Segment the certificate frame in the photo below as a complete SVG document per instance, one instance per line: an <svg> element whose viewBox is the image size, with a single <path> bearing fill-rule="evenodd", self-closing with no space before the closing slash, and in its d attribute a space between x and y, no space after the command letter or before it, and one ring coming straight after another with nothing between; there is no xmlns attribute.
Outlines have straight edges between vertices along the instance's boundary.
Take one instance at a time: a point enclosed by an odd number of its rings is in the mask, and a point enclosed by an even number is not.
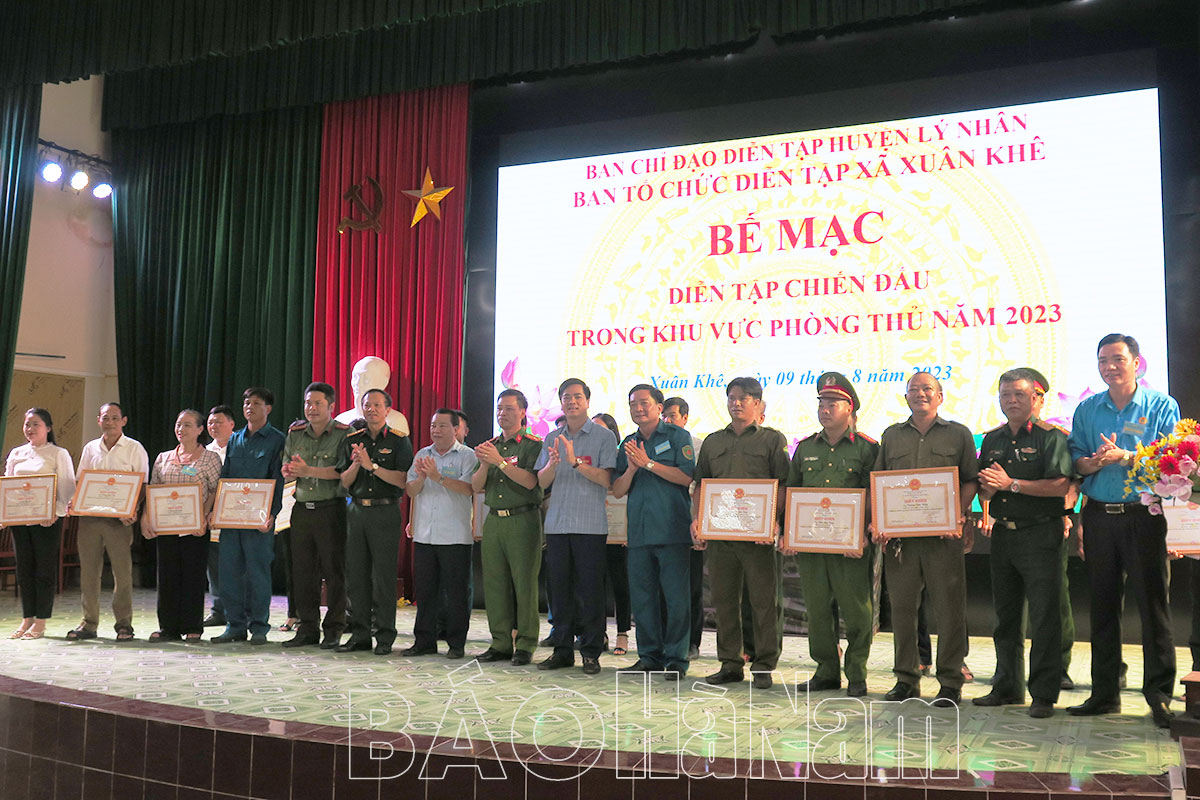
<svg viewBox="0 0 1200 800"><path fill-rule="evenodd" d="M1166 549L1184 555L1200 555L1200 505L1189 501L1162 501L1163 514L1167 522Z"/></svg>
<svg viewBox="0 0 1200 800"><path fill-rule="evenodd" d="M628 495L616 499L611 493L606 494L605 507L608 529L606 544L628 545L628 522L627 513L628 505L627 501Z"/></svg>
<svg viewBox="0 0 1200 800"><path fill-rule="evenodd" d="M752 479L746 478L724 479L705 478L701 481L699 512L697 516L699 538L706 541L733 541L771 543L775 541L776 510L779 481L775 479ZM751 514L748 520L735 519L738 514ZM736 509L721 508L719 504L727 505L736 504Z"/></svg>
<svg viewBox="0 0 1200 800"><path fill-rule="evenodd" d="M70 515L124 519L136 516L141 487L145 481L145 475L139 472L114 471L85 469L80 472L71 504Z"/></svg>
<svg viewBox="0 0 1200 800"><path fill-rule="evenodd" d="M295 504L296 480L285 482L282 492L281 508L279 512L276 516L275 525L275 533L277 534L290 529L291 525L291 517Z"/></svg>
<svg viewBox="0 0 1200 800"><path fill-rule="evenodd" d="M865 516L867 493L866 489L844 488L789 487L786 492L785 507L785 547L796 552L861 555L865 547ZM816 533L806 536L802 535L802 526L807 521L813 521L820 514L823 522L837 526L838 531L827 531L822 535ZM844 533L848 528L848 539Z"/></svg>
<svg viewBox="0 0 1200 800"><path fill-rule="evenodd" d="M57 491L57 475L53 473L36 474L0 477L0 524L9 525L27 525L42 524L55 518ZM33 502L37 509L45 508L45 514L37 515L15 513L14 506L22 506ZM27 496L19 496L23 491Z"/></svg>
<svg viewBox="0 0 1200 800"><path fill-rule="evenodd" d="M146 504L145 511L148 523L156 535L187 534L194 534L204 529L204 519L202 486L197 482L154 484L146 486ZM190 522L160 523L160 513L171 511L176 514L189 515Z"/></svg>
<svg viewBox="0 0 1200 800"><path fill-rule="evenodd" d="M224 529L260 529L269 516L275 489L275 479L249 479L223 478L219 480L213 512L212 527Z"/></svg>
<svg viewBox="0 0 1200 800"><path fill-rule="evenodd" d="M876 531L888 538L947 536L962 536L962 527L958 521L961 516L959 475L957 466L900 470L874 471L870 475L872 520ZM920 507L923 499L939 500L944 507L940 513L935 509L924 513ZM895 508L904 502L909 508ZM908 512L909 518L905 519L904 512Z"/></svg>

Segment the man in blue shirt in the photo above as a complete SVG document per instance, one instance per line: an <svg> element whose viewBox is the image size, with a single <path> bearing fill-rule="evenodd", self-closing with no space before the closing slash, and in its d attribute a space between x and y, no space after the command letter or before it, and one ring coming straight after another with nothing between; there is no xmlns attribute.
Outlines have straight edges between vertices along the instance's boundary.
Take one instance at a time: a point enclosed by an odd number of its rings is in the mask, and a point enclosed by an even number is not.
<svg viewBox="0 0 1200 800"><path fill-rule="evenodd" d="M547 434L537 464L539 485L550 492L544 528L546 536L546 561L553 618L553 653L537 666L545 671L574 665L574 636L581 635L580 652L586 675L600 672L599 656L603 648L605 621L605 586L607 526L605 502L617 453L615 436L604 426L591 421L589 413L590 389L582 380L571 378L559 385L559 398L565 417L563 425Z"/></svg>
<svg viewBox="0 0 1200 800"><path fill-rule="evenodd" d="M1121 659L1120 621L1126 575L1141 612L1144 660L1144 692L1157 727L1168 728L1172 715L1167 708L1174 689L1175 655L1169 617L1167 587L1166 523L1162 516L1154 516L1139 501L1139 492L1124 485L1138 445L1152 442L1172 432L1180 416L1178 404L1171 396L1138 385L1139 349L1134 337L1114 333L1099 340L1097 367L1109 391L1086 398L1075 410L1069 444L1077 473L1083 476L1082 492L1087 498L1082 512L1083 540L1091 588L1092 694L1084 703L1068 708L1069 714L1085 716L1115 713L1121 709L1118 684Z"/></svg>
<svg viewBox="0 0 1200 800"><path fill-rule="evenodd" d="M266 388L252 387L243 392L243 412L247 425L230 436L221 474L221 478L275 480L275 492L270 515L260 529L222 528L220 543L220 595L224 603L227 626L224 632L212 638L215 643L246 641L248 631L252 645L266 644L271 593L271 570L274 554L274 520L281 507L283 482L281 454L286 440L286 436L267 421L274 401L273 393Z"/></svg>
<svg viewBox="0 0 1200 800"><path fill-rule="evenodd" d="M628 495L628 569L631 605L635 621L639 659L630 669L650 672L665 669L667 680L677 680L687 672L690 635L690 584L691 516L689 490L695 466L695 453L690 434L684 429L661 420L664 397L659 389L649 384L638 384L629 391L630 416L638 430L624 439L618 451L613 493L616 498Z"/></svg>

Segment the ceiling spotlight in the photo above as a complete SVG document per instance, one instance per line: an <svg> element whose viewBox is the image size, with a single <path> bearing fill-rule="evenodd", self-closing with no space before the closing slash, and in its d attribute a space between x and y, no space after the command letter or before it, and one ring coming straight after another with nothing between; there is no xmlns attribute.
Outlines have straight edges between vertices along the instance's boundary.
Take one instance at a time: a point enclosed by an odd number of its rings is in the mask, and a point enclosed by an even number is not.
<svg viewBox="0 0 1200 800"><path fill-rule="evenodd" d="M92 191L93 196L99 199L104 199L109 197L112 193L112 188L110 184L106 182L102 182L95 185Z"/></svg>
<svg viewBox="0 0 1200 800"><path fill-rule="evenodd" d="M76 191L80 191L88 185L90 179L86 172L82 170L76 170L70 178L69 183L70 187Z"/></svg>
<svg viewBox="0 0 1200 800"><path fill-rule="evenodd" d="M40 173L43 180L50 183L58 182L61 179L63 171L61 166L57 162L49 160L43 163Z"/></svg>

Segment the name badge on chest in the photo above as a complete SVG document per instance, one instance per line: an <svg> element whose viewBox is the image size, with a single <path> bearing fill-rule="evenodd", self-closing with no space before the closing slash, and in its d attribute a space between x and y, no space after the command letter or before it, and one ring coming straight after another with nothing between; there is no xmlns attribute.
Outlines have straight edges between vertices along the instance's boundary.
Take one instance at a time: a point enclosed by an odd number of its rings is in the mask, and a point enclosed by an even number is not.
<svg viewBox="0 0 1200 800"><path fill-rule="evenodd" d="M1148 425L1144 422L1129 421L1124 424L1121 432L1124 434L1128 434L1140 438L1146 431Z"/></svg>
<svg viewBox="0 0 1200 800"><path fill-rule="evenodd" d="M659 455L670 450L671 448L671 443L668 441L663 441L654 447L654 454Z"/></svg>

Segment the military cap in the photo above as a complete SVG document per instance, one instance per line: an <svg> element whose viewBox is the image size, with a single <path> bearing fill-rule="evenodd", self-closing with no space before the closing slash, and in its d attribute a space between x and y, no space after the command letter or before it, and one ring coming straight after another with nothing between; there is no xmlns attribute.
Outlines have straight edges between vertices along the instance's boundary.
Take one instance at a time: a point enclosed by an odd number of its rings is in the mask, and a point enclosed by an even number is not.
<svg viewBox="0 0 1200 800"><path fill-rule="evenodd" d="M1034 389L1044 394L1048 393L1049 389L1049 382L1041 372L1031 367L1020 368L1030 373L1033 377Z"/></svg>
<svg viewBox="0 0 1200 800"><path fill-rule="evenodd" d="M852 384L843 374L833 371L822 374L818 379L818 398L823 398L845 400L851 403L852 411L857 411L861 405L857 394Z"/></svg>

